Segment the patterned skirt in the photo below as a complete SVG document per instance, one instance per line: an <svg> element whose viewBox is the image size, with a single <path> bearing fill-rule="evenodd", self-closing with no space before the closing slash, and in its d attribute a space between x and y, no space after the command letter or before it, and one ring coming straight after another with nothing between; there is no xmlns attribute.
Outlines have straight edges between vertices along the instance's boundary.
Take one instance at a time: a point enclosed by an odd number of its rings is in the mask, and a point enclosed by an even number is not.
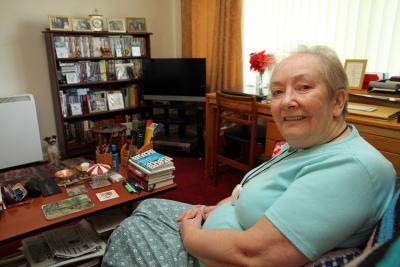
<svg viewBox="0 0 400 267"><path fill-rule="evenodd" d="M115 266L169 266L173 267L178 266L199 266L199 261L185 251L179 232L179 224L176 220L177 216L191 207L191 205L175 201L160 199L148 199L141 202L130 217L126 218L113 232L108 241L106 252L103 258L102 267Z"/></svg>

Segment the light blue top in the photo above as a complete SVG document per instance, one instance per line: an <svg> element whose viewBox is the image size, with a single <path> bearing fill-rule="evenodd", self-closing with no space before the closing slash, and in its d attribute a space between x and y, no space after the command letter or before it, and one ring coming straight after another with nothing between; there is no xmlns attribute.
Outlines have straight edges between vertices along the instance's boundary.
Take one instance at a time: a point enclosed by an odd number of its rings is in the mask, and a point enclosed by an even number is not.
<svg viewBox="0 0 400 267"><path fill-rule="evenodd" d="M395 171L391 163L387 160L373 147L361 137L355 127L351 125L352 133L344 139L308 149L300 149L288 156L293 150L287 145L282 149L283 153L275 157L271 163L266 163L251 171L243 178L242 183L255 172L261 171L265 165L271 165L268 169L246 183L235 206L227 203L214 210L203 225L204 229L237 229L244 230L255 224L262 216L266 216L303 254L311 260L315 260L325 253L335 248L342 248L355 247L362 245L366 242L373 228L383 214L393 195L395 182Z"/></svg>

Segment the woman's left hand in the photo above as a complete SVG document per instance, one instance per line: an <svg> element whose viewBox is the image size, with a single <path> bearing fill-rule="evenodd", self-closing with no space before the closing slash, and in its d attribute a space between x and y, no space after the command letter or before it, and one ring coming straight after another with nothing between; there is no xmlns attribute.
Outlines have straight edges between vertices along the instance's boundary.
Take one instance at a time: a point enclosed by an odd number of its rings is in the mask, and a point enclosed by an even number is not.
<svg viewBox="0 0 400 267"><path fill-rule="evenodd" d="M201 226L203 218L205 211L205 206L201 205L196 205L198 206L194 206L190 209L181 215L179 222L180 222L180 231L183 242L185 242L185 237L187 237L187 233L191 233L195 230L201 229Z"/></svg>

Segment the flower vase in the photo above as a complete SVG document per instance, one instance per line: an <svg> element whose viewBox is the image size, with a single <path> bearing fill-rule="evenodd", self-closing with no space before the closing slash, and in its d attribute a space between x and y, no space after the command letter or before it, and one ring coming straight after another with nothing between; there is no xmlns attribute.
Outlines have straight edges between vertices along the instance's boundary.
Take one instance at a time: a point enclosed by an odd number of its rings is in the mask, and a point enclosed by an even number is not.
<svg viewBox="0 0 400 267"><path fill-rule="evenodd" d="M256 85L255 90L256 88L256 94L262 96L267 95L268 93L269 74L270 73L266 70L259 72L256 73Z"/></svg>

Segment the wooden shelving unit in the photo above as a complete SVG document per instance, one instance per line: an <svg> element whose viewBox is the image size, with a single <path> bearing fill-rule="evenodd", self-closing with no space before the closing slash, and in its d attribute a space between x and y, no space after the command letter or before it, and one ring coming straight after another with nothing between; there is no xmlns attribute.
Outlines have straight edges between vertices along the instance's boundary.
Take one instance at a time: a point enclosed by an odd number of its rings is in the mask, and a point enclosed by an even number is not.
<svg viewBox="0 0 400 267"><path fill-rule="evenodd" d="M142 72L141 65L143 60L150 57L150 37L152 33L125 33L53 31L48 29L42 32L45 37L52 96L54 108L59 149L62 157L69 157L87 153L94 151L95 143L91 128L105 120L119 122L126 122L133 113L142 113L144 109L140 106L141 100L141 76ZM91 109L87 109L87 105L91 105L92 97L111 92L121 91L124 95L124 108L109 111L109 107L96 112ZM129 72L129 78L121 78L116 75L115 64L132 63L135 68ZM64 68L65 64L77 68L78 82L66 82ZM71 96L76 96L75 100L82 104L82 112L77 114L71 114ZM100 63L107 67L106 78L98 75L105 73L95 68ZM132 46L140 47L140 55L136 52L134 57L132 53ZM60 44L68 47L61 51L68 56L60 56ZM98 76L90 76L91 79L86 79L87 73L93 73ZM131 92L136 95L126 97L127 92ZM134 104L126 100L136 98ZM98 47L95 42L101 42L100 52ZM77 89L85 89L84 94ZM82 67L80 64L87 64Z"/></svg>

